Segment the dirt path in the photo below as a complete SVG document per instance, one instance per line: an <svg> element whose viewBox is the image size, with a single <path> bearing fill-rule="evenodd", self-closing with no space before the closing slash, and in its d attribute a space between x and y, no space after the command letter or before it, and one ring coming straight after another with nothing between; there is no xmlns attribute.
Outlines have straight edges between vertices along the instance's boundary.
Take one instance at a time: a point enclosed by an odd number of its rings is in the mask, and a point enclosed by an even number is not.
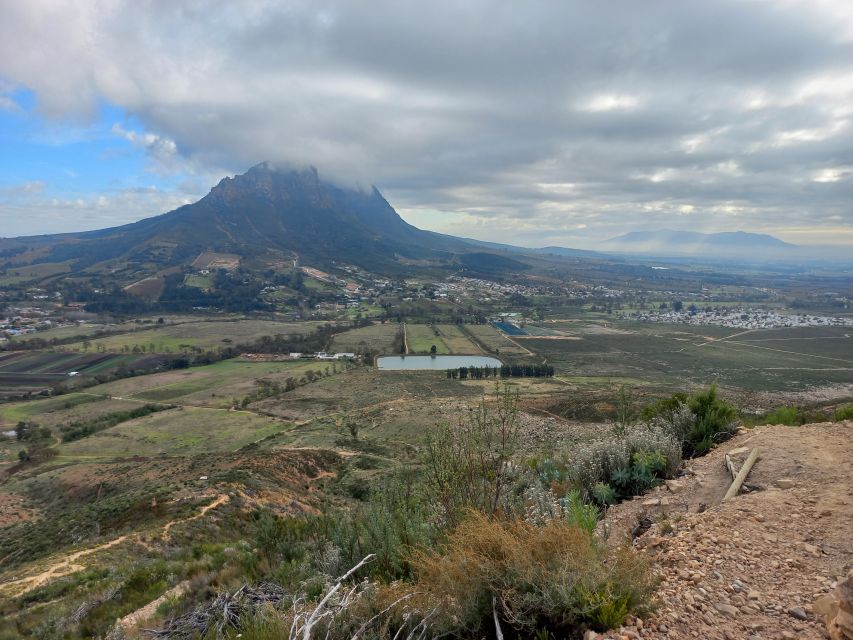
<svg viewBox="0 0 853 640"><path fill-rule="evenodd" d="M757 330L755 329L750 329L742 331L719 338L716 338L708 336L706 341L701 343L696 344L693 346L701 347L710 344L727 341L732 338L737 337L751 333Z"/></svg>
<svg viewBox="0 0 853 640"><path fill-rule="evenodd" d="M37 575L13 581L3 586L7 587L23 583L23 587L11 596L18 597L29 591L45 584L55 578L61 577L84 569L84 565L74 564L81 558L99 552L117 545L127 540L129 536L125 535L98 546L71 554L64 559L52 565Z"/></svg>
<svg viewBox="0 0 853 640"><path fill-rule="evenodd" d="M173 526L180 524L184 524L198 519L202 517L211 510L224 504L230 500L229 496L226 494L220 494L215 500L201 509L198 514L181 520L174 520L167 523L164 526L161 534L164 540L169 541L169 532Z"/></svg>
<svg viewBox="0 0 853 640"><path fill-rule="evenodd" d="M124 535L97 546L72 553L61 560L53 564L38 574L12 581L0 586L3 589L19 587L10 597L18 597L57 578L82 570L86 567L76 562L80 559L116 546L128 540L138 540L142 533L130 535ZM170 521L164 525L161 534L164 539L168 540L170 530L173 526L189 522L202 517L211 510L227 502L230 497L226 494L220 494L215 500L201 509L198 514L182 519Z"/></svg>
<svg viewBox="0 0 853 640"><path fill-rule="evenodd" d="M189 590L191 581L187 580L179 583L151 602L137 610L121 618L116 622L116 626L128 630L132 629L141 623L153 617L161 604L172 598L178 598Z"/></svg>
<svg viewBox="0 0 853 640"><path fill-rule="evenodd" d="M845 363L850 363L849 359L831 357L812 354L806 354L798 352L774 348L757 345L749 342L731 341L726 341L730 344L745 346L757 349L761 349L776 352L787 354L800 356L804 358L813 358Z"/></svg>
<svg viewBox="0 0 853 640"><path fill-rule="evenodd" d="M403 323L403 328L404 352L405 354L409 354L409 348L407 338L407 327L406 323Z"/></svg>
<svg viewBox="0 0 853 640"><path fill-rule="evenodd" d="M679 640L701 638L710 640L826 638L823 623L811 610L816 598L832 590L836 581L845 576L853 561L853 423L823 423L798 427L768 426L747 430L690 465L686 475L647 495L614 507L609 515L613 537L618 537L636 525L638 518L647 517L655 523L633 543L651 558L662 580L658 592L659 609L648 619L604 636L610 638L622 637ZM761 454L746 481L754 490L721 503L731 478L724 464L725 453L739 447L758 448Z"/></svg>

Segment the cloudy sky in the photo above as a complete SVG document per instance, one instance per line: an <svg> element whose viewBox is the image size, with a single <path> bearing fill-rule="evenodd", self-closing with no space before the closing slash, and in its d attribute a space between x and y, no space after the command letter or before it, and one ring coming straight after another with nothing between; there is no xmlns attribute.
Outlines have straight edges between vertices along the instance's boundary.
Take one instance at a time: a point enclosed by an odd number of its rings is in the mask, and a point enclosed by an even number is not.
<svg viewBox="0 0 853 640"><path fill-rule="evenodd" d="M215 182L263 160L316 165L322 175L339 181L377 185L405 218L421 227L472 237L535 246L558 244L583 247L630 230L663 228L768 232L795 243L853 243L853 3L848 0L680 0L404 2L400 0L272 2L0 0L0 237L99 228L160 213L203 196Z"/></svg>

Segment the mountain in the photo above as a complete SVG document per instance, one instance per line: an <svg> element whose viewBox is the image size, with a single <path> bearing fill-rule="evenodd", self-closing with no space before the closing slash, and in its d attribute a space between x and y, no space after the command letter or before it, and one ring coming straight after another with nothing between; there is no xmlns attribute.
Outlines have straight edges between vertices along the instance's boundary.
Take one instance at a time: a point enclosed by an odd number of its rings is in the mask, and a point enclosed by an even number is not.
<svg viewBox="0 0 853 640"><path fill-rule="evenodd" d="M757 260L776 259L802 255L805 248L785 242L767 234L748 233L743 231L712 233L706 233L663 229L665 230L632 232L609 239L601 244L601 249L621 253L681 257L691 257L707 259L721 258L725 259L736 258L747 260Z"/></svg>
<svg viewBox="0 0 853 640"><path fill-rule="evenodd" d="M286 170L263 162L241 175L223 178L203 199L168 213L123 226L90 232L0 240L0 257L44 263L72 262L74 271L88 268L129 270L136 277L146 270L186 265L203 251L237 254L244 260L267 261L298 256L304 263L322 267L334 262L354 264L378 272L400 271L407 265L466 265L458 256L483 250L454 237L423 231L405 222L375 187L368 190L342 187L320 179L317 169ZM503 261L502 268L524 268L524 263Z"/></svg>

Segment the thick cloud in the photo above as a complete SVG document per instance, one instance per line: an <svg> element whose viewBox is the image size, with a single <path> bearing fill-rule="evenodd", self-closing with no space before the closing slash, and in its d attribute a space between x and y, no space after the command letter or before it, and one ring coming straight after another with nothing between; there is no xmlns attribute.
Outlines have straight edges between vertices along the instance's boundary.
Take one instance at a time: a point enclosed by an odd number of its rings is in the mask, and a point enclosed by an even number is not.
<svg viewBox="0 0 853 640"><path fill-rule="evenodd" d="M44 118L95 117L100 100L122 107L145 126L143 135L116 126L114 133L149 151L151 161L162 173L240 171L261 159L318 166L324 175L351 182L376 183L409 219L420 225L488 239L538 244L581 243L637 228L672 227L715 230L739 228L772 232L796 241L853 241L853 5L846 1L757 1L487 2L334 1L211 3L193 1L61 2L0 0L0 79L34 90Z"/></svg>

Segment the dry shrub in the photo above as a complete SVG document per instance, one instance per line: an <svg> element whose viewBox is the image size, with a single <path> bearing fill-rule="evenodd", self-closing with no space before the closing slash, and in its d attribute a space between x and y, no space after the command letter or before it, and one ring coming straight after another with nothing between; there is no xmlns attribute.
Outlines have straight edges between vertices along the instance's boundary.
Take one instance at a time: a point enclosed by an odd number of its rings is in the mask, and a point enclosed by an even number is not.
<svg viewBox="0 0 853 640"><path fill-rule="evenodd" d="M539 527L521 520L497 520L473 511L450 535L441 549L421 551L414 559L417 575L416 590L428 593L441 615L434 622L445 631L461 634L482 631L493 624L493 603L502 622L520 632L531 632L544 628L556 633L568 633L587 626L600 629L618 625L630 611L641 611L647 607L654 587L647 563L631 550L613 550L599 544L584 530L558 520L552 520Z"/></svg>

